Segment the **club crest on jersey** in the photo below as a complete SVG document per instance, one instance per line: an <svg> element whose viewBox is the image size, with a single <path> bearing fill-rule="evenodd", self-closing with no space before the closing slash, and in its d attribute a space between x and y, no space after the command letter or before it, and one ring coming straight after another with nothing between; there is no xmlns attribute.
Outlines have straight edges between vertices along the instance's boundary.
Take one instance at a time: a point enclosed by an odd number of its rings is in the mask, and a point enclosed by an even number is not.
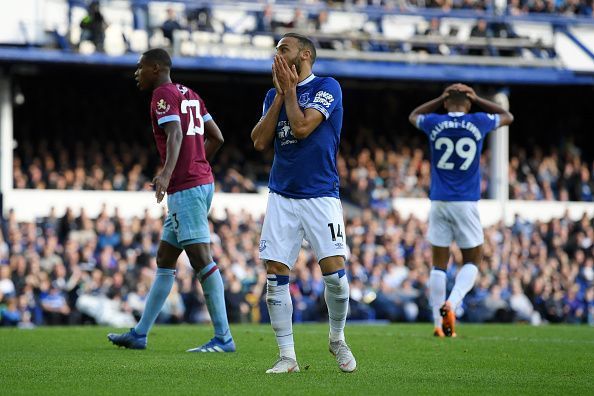
<svg viewBox="0 0 594 396"><path fill-rule="evenodd" d="M170 106L164 99L160 99L157 103L157 108L156 110L157 114L164 114L169 111L170 107Z"/></svg>
<svg viewBox="0 0 594 396"><path fill-rule="evenodd" d="M267 247L266 245L267 241L265 240L261 240L259 244L259 252L263 252L266 248Z"/></svg>
<svg viewBox="0 0 594 396"><path fill-rule="evenodd" d="M307 92L302 94L301 94L298 101L300 106L302 107L306 105L309 101L309 93Z"/></svg>

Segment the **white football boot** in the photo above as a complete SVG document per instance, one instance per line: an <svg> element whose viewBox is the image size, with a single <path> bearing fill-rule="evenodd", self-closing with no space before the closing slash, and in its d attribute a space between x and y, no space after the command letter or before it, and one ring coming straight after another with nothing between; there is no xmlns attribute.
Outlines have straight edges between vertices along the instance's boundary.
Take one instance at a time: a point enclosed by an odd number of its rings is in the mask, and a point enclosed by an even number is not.
<svg viewBox="0 0 594 396"><path fill-rule="evenodd" d="M296 360L288 357L280 357L271 368L266 371L267 374L290 373L300 372L299 366Z"/></svg>
<svg viewBox="0 0 594 396"><path fill-rule="evenodd" d="M330 342L329 345L329 350L335 357L340 369L344 372L351 372L355 371L356 367L356 361L350 349L345 341L339 340L340 341Z"/></svg>

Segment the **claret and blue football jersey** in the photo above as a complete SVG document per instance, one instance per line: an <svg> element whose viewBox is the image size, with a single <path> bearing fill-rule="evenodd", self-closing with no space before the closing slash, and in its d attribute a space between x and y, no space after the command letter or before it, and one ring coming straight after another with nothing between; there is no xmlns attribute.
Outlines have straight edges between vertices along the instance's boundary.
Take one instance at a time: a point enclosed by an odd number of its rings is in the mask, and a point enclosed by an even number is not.
<svg viewBox="0 0 594 396"><path fill-rule="evenodd" d="M321 112L325 119L306 139L298 140L294 136L283 104L278 118L274 143L275 154L269 181L269 190L289 198L302 199L324 197L332 197L339 198L339 180L336 163L343 117L342 95L340 85L335 79L328 77L318 77L312 74L306 79L299 83L296 90L298 102L301 109L313 108ZM274 87L267 93L263 107L264 116L270 107L276 94Z"/></svg>
<svg viewBox="0 0 594 396"><path fill-rule="evenodd" d="M431 176L430 199L441 201L478 201L480 197L480 156L484 139L489 132L499 127L500 119L498 114L472 113L425 114L417 117L417 127L428 136L431 156Z"/></svg>

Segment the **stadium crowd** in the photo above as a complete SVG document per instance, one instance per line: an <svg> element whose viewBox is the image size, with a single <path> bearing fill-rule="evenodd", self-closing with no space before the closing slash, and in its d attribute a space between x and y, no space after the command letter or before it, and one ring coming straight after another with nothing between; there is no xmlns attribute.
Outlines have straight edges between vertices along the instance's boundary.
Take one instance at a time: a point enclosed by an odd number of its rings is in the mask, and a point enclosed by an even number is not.
<svg viewBox="0 0 594 396"><path fill-rule="evenodd" d="M132 326L141 315L156 266L155 256L163 219L148 216L123 219L117 211L110 217L105 210L93 220L84 212L69 210L63 215L52 212L34 222L17 222L12 211L4 220L0 234L0 319L2 325L28 327L40 325L94 323L123 327ZM546 223L529 223L518 217L510 228L500 224L485 229L485 259L479 264L480 276L473 291L466 297L458 315L468 322L587 323L594 325L594 222L585 216L576 223L565 216ZM351 289L350 320L429 321L431 317L427 289L431 251L424 237L427 225L415 218L403 218L396 212L383 207L350 214L346 224L347 242L352 252L347 266ZM247 213L227 213L225 220L211 220L213 255L224 277L228 315L231 322L264 322L268 320L263 293L266 281L264 267L258 260L258 240L262 220ZM315 321L324 319L325 313L321 272L310 249L305 246L297 261L290 285L295 321ZM201 323L209 320L198 280L182 255L178 264L177 281L159 318L160 323ZM459 251L454 251L448 277L450 288L461 259Z"/></svg>
<svg viewBox="0 0 594 396"><path fill-rule="evenodd" d="M151 190L150 180L157 171L158 164L153 163L155 155L151 146L146 145L111 142L102 146L95 142L86 146L80 143L68 149L57 141L51 146L43 141L36 145L26 142L22 142L14 157L14 187L19 188L128 191ZM341 193L344 198L361 207L389 206L389 199L401 197L427 197L430 183L430 168L426 145L413 137L401 145L379 144L370 136L363 146L346 141L342 143L338 166L341 179ZM594 201L594 163L589 163L575 145L570 143L563 147L535 147L530 155L522 148L512 147L509 165L510 199L533 200ZM269 167L269 161L248 159L236 145L226 145L213 165L217 190L221 192L257 192L258 187L266 186ZM489 179L489 150L482 154L483 198L488 198Z"/></svg>
<svg viewBox="0 0 594 396"><path fill-rule="evenodd" d="M179 45L174 42L175 31L231 32L245 34L278 34L287 29L295 30L313 36L321 48L341 50L346 48L366 51L393 52L421 51L430 53L505 56L522 56L522 47L514 50L500 50L490 45L480 48L467 48L463 45L452 46L417 43L413 46L397 42L391 43L370 41L362 37L355 39L356 30L364 36L383 33L380 10L395 11L406 14L431 9L438 9L445 15L453 10L476 15L476 23L471 32L471 37L519 38L510 24L498 20L488 21L484 19L492 15L524 16L548 14L572 17L577 16L592 17L594 0L510 0L506 3L481 0L377 0L331 1L307 0L296 3L293 18L286 19L286 10L272 1L261 5L262 9L245 11L255 19L255 25L246 31L236 29L237 21L231 22L215 17L216 3L202 3L195 6L187 5L183 12L177 13L173 7L164 11L163 22L158 25L151 25L147 4L143 1L130 1L130 14L134 22L134 29L145 31L149 36L162 38L177 51ZM105 48L106 30L109 25L101 10L102 5L109 6L109 2L95 1L89 2L87 13L80 22L80 36L71 43L77 48L82 41L92 42L96 51L103 52ZM370 15L365 25L357 28L344 41L336 37L318 37L317 34L336 30L336 26L326 30L330 19L329 14L341 10ZM449 32L439 31L440 17L428 15L424 24L420 23L415 35L457 36L458 28L451 28ZM534 56L546 58L555 57L553 48L545 50L538 46L527 48ZM54 45L64 49L70 49L64 37ZM128 51L135 52L129 38L124 38ZM249 2L245 6L253 7Z"/></svg>

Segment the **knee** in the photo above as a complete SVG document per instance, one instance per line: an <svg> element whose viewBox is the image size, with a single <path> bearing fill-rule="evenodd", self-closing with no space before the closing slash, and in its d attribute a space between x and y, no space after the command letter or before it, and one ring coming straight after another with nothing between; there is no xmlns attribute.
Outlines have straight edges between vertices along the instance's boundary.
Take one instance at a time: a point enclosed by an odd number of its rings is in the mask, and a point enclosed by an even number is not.
<svg viewBox="0 0 594 396"><path fill-rule="evenodd" d="M290 272L289 268L284 264L277 262L271 261L267 261L266 264L267 274L281 275L285 275L288 276Z"/></svg>
<svg viewBox="0 0 594 396"><path fill-rule="evenodd" d="M337 272L330 275L327 275L323 277L325 285L329 290L338 293L347 292L348 294L349 286L346 274L343 268Z"/></svg>
<svg viewBox="0 0 594 396"><path fill-rule="evenodd" d="M194 250L187 249L186 252L190 261L191 266L197 271L201 270L213 261L212 257L209 251L205 249L192 249Z"/></svg>
<svg viewBox="0 0 594 396"><path fill-rule="evenodd" d="M463 268L464 268L472 274L472 276L476 278L476 277L478 274L478 266L473 263L468 263L463 266Z"/></svg>
<svg viewBox="0 0 594 396"><path fill-rule="evenodd" d="M473 263L477 265L479 265L482 260L483 255L482 246L483 245L480 245L474 248L462 250L462 254L464 263Z"/></svg>
<svg viewBox="0 0 594 396"><path fill-rule="evenodd" d="M340 287L342 282L341 281L342 279L338 276L324 276L324 282L327 287L337 288Z"/></svg>
<svg viewBox="0 0 594 396"><path fill-rule="evenodd" d="M177 260L172 260L171 258L167 258L165 255L159 253L158 252L156 260L158 269L159 268L171 269L175 269Z"/></svg>

